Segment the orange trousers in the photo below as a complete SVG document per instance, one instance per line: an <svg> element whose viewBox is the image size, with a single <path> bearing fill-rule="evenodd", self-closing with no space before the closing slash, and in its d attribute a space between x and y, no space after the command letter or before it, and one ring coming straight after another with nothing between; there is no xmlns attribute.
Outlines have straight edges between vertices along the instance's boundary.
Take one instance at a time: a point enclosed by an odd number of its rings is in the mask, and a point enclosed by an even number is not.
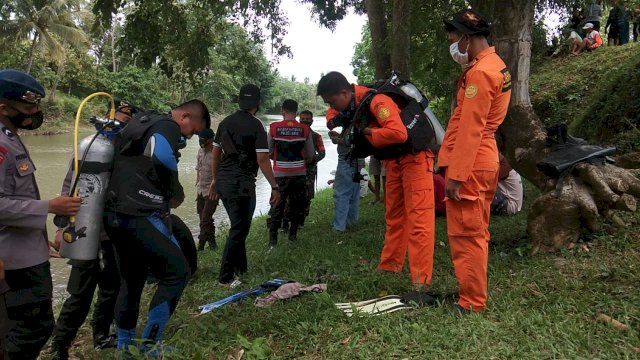
<svg viewBox="0 0 640 360"><path fill-rule="evenodd" d="M410 273L413 284L427 285L431 283L433 264L435 218L433 184L433 158L430 152L424 152L414 155L405 155L397 160L387 160L385 166L387 171L386 182L385 203L386 233L378 270L394 272L401 272L403 268L405 257L408 251Z"/></svg>
<svg viewBox="0 0 640 360"><path fill-rule="evenodd" d="M460 188L460 201L446 199L447 230L451 253L456 276L459 286L459 297L458 304L467 310L482 311L486 308L487 291L488 244L491 236L488 229L490 217L490 207L498 181L498 163L475 167L470 177Z"/></svg>

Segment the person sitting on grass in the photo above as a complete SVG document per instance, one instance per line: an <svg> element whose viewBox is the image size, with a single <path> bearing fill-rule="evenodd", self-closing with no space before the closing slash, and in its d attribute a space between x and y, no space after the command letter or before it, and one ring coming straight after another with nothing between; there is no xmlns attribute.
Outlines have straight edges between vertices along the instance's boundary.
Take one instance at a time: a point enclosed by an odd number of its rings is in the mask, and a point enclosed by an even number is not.
<svg viewBox="0 0 640 360"><path fill-rule="evenodd" d="M591 23L586 23L583 29L585 32L585 36L584 40L580 41L576 38L574 42L571 49L571 54L578 55L584 50L590 51L600 47L603 43L602 39L598 31L594 30L594 25Z"/></svg>

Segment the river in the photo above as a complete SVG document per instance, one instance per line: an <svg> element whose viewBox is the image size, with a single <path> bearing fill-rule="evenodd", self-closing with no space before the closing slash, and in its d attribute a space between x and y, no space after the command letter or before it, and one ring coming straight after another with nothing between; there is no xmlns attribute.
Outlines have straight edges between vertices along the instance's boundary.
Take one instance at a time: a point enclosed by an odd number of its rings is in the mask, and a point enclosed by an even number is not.
<svg viewBox="0 0 640 360"><path fill-rule="evenodd" d="M26 136L22 138L30 153L36 168L36 178L43 199L51 199L60 193L62 181L66 172L70 155L72 151L73 135L68 134L43 136ZM181 151L182 155L178 164L180 180L185 190L186 199L180 207L174 210L175 214L182 218L189 227L196 239L199 232L198 219L196 211L195 195L195 187L196 173L195 169L197 152L199 147L197 136L194 136ZM327 187L327 181L333 177L329 172L336 169L337 163L337 153L336 146L329 140L324 118L315 116L312 128L323 136L327 157L319 165L317 186L318 190ZM51 259L55 301L60 302L66 295L66 286L70 268L64 259ZM257 203L254 217L268 213L271 188L261 172L258 172L256 184ZM228 217L221 203L214 216L217 228L228 222ZM279 115L265 115L261 117L266 129L271 122L281 119ZM52 221L54 215L50 215L47 226L51 240L56 229ZM219 243L223 244L225 239L219 239Z"/></svg>

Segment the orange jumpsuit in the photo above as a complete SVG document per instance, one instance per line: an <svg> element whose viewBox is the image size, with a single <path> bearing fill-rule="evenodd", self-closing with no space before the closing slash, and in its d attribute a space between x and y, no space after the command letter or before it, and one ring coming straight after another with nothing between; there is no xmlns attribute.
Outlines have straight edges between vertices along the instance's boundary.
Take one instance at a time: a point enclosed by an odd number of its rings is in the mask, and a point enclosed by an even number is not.
<svg viewBox="0 0 640 360"><path fill-rule="evenodd" d="M447 230L456 277L459 284L459 305L468 310L483 311L486 305L487 295L487 277L490 207L498 180L499 157L494 134L506 115L511 95L511 77L503 61L495 52L495 48L491 47L479 53L458 81L457 105L447 127L446 133L438 156L438 166L446 168L446 182L450 179L462 182L460 190L461 201L446 199Z"/></svg>
<svg viewBox="0 0 640 360"><path fill-rule="evenodd" d="M417 154L409 154L385 161L385 167L387 171L385 205L386 233L378 269L393 272L402 272L405 258L408 250L411 279L414 284L429 285L432 277L435 224L435 217L432 170L433 166L433 154L429 151L424 151ZM406 128L401 119L399 107L386 95L378 94L372 98L369 111L376 120L369 125L373 133L366 137L374 147L381 148L392 144L403 143L407 140ZM365 86L354 86L356 107L368 90ZM426 167L429 171L425 172Z"/></svg>

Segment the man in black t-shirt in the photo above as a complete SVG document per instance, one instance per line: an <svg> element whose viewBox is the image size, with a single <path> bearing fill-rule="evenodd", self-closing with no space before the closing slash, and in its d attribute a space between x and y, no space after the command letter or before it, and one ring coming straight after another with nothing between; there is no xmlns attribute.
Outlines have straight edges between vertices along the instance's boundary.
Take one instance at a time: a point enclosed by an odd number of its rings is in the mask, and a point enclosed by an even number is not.
<svg viewBox="0 0 640 360"><path fill-rule="evenodd" d="M256 206L255 181L259 167L272 188L270 202L272 206L280 201L279 189L271 167L266 131L263 124L255 115L259 108L260 98L260 89L251 83L240 88L239 101L240 110L225 118L220 124L214 140L212 167L213 179L209 191L209 197L213 200L221 199L229 217L230 227L226 244L223 252L219 277L220 286L234 287L240 284L238 275L247 271L247 263L245 241L250 229L253 214Z"/></svg>

